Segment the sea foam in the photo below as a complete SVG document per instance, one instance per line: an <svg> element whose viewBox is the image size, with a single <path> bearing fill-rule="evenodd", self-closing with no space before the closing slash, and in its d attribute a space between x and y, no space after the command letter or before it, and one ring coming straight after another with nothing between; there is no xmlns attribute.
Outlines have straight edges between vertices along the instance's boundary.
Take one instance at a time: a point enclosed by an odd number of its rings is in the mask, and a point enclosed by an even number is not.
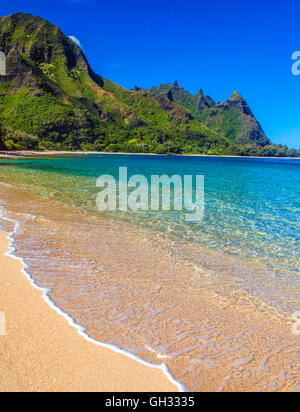
<svg viewBox="0 0 300 412"><path fill-rule="evenodd" d="M25 261L25 260L17 256L17 251L14 245L14 237L19 228L19 222L5 216L4 208L0 205L0 219L14 224L14 230L9 233L5 232L9 241L9 251L5 253L5 255L22 262L22 272L29 281L32 286L42 292L42 296L45 301L51 308L65 319L71 327L75 328L80 336L81 336L87 341L98 346L109 349L116 353L121 354L142 364L145 366L155 369L160 369L170 381L173 384L177 387L179 392L187 392L187 388L181 383L175 380L175 379L170 372L166 364L155 365L148 362L134 354L124 350L116 345L102 342L93 339L86 333L86 329L82 326L77 324L73 318L59 307L49 298L50 289L43 288L38 285L30 274L29 271L29 267Z"/></svg>

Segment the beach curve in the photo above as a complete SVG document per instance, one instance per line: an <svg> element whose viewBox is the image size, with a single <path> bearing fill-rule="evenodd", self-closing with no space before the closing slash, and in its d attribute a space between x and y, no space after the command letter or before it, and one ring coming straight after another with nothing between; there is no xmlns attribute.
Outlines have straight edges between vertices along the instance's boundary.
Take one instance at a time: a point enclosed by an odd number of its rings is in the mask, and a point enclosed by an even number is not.
<svg viewBox="0 0 300 412"><path fill-rule="evenodd" d="M11 237L1 230L0 235L0 278L1 312L5 314L6 320L6 336L0 336L0 344L2 348L0 358L0 391L39 391L43 392L66 391L71 392L78 391L123 392L134 391L139 392L146 391L150 392L161 391L171 392L182 390L181 386L173 379L164 365L151 365L116 347L93 340L84 335L84 330L77 325L65 314L53 305L49 306L47 299L47 292L36 285L30 284L28 276L20 276L21 271L26 275L26 268L21 259L12 256Z"/></svg>

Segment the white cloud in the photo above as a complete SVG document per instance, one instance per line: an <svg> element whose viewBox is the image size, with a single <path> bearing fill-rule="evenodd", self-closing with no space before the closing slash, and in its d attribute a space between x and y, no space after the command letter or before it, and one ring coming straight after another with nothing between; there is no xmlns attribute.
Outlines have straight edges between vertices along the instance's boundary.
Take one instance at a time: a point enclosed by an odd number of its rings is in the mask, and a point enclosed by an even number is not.
<svg viewBox="0 0 300 412"><path fill-rule="evenodd" d="M83 50L84 50L84 49L79 39L74 36L70 35L71 36L67 36L76 44Z"/></svg>

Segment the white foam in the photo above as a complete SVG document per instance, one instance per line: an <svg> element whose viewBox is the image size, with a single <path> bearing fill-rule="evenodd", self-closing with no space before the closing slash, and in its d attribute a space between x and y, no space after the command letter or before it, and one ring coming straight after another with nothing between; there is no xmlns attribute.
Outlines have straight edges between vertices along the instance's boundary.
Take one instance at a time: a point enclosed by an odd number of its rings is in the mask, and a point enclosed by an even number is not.
<svg viewBox="0 0 300 412"><path fill-rule="evenodd" d="M157 358L161 359L166 358L171 358L171 356L167 355L163 355L157 352L152 348L148 345L146 345L146 348L150 351L156 354Z"/></svg>
<svg viewBox="0 0 300 412"><path fill-rule="evenodd" d="M85 328L77 324L73 318L57 306L49 297L50 290L39 286L37 284L27 270L28 266L23 259L15 255L16 251L14 247L14 236L17 232L19 227L19 223L3 215L3 208L0 208L0 218L4 220L12 222L15 224L14 231L10 233L7 237L10 242L9 245L9 251L4 254L22 262L23 267L22 272L30 282L32 286L41 291L42 291L42 296L48 305L60 315L63 316L70 326L75 328L80 336L89 342L98 346L109 349L115 352L126 356L148 367L155 369L160 369L164 373L171 383L175 385L178 388L179 392L187 392L187 388L181 383L175 380L175 379L171 374L166 364L155 365L144 360L136 355L126 351L116 345L100 342L88 336Z"/></svg>

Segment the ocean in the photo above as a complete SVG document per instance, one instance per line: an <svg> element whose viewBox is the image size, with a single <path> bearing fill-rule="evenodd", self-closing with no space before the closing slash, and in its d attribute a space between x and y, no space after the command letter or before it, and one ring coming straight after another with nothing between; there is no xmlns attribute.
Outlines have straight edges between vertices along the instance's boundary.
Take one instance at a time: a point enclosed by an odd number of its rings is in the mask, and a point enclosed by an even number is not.
<svg viewBox="0 0 300 412"><path fill-rule="evenodd" d="M175 379L190 390L228 390L241 388L265 391L299 387L299 337L292 332L293 318L300 308L300 159L254 159L177 156L119 155L87 155L42 156L0 160L0 227L10 233L14 231L14 223L19 224L12 240L16 255L24 260L33 279L40 286L49 290L49 298L86 330L87 335L98 341L113 344L151 363L165 363ZM117 180L120 167L127 167L129 175L143 175L150 181L152 175L203 175L205 180L205 214L201 221L187 222L183 211L120 211L100 212L95 202L100 189L96 187L97 177L112 174Z"/></svg>

